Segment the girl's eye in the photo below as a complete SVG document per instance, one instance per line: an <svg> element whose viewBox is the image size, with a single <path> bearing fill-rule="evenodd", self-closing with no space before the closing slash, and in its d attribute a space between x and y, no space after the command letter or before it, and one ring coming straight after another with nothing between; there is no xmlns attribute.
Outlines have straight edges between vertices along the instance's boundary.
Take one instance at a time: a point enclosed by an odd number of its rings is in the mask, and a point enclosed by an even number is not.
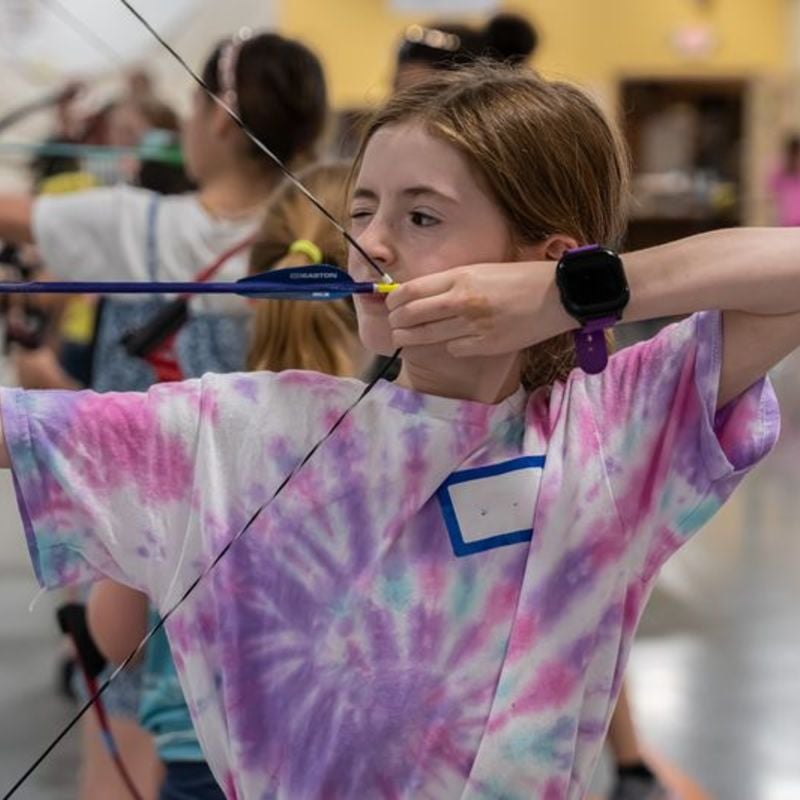
<svg viewBox="0 0 800 800"><path fill-rule="evenodd" d="M423 227L429 227L438 224L439 220L431 215L420 211L412 211L410 214L411 221L414 226Z"/></svg>
<svg viewBox="0 0 800 800"><path fill-rule="evenodd" d="M370 219L373 215L372 211L365 209L353 209L349 215L348 226L352 232L359 232L366 228L370 223Z"/></svg>

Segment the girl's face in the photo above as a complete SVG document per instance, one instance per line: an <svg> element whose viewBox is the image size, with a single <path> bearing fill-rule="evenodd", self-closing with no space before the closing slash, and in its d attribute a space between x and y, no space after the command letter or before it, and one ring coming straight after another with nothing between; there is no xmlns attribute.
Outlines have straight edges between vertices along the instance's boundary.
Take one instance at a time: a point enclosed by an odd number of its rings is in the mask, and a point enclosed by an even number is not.
<svg viewBox="0 0 800 800"><path fill-rule="evenodd" d="M350 232L370 256L398 282L468 264L507 261L513 252L512 241L507 221L473 168L457 149L429 133L419 124L412 121L384 127L375 133L367 146L354 188L350 211ZM385 295L354 295L360 336L367 349L383 354L393 353ZM359 253L351 248L348 260L349 271L357 281L375 281L381 278Z"/></svg>
<svg viewBox="0 0 800 800"><path fill-rule="evenodd" d="M132 103L122 103L114 108L109 118L109 146L134 147L138 145L149 127L148 121L136 108Z"/></svg>

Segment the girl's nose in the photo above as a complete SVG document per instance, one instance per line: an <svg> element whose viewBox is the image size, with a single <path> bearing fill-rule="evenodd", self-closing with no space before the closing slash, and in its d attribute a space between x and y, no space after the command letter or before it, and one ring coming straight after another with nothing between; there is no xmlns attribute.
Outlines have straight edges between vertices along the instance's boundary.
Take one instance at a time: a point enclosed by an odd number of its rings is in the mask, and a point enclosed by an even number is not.
<svg viewBox="0 0 800 800"><path fill-rule="evenodd" d="M388 269L394 261L395 255L388 229L374 218L355 238L358 244L369 259L376 263L382 269ZM374 270L362 253L358 253L354 248L350 259L355 258L358 264L363 262L363 266L373 272ZM374 278L374 273L369 277Z"/></svg>

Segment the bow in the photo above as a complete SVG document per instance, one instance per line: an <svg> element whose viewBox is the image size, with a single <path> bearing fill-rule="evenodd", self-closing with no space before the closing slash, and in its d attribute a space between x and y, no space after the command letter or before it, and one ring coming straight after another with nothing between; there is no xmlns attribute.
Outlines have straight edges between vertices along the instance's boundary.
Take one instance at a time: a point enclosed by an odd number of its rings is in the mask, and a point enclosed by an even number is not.
<svg viewBox="0 0 800 800"><path fill-rule="evenodd" d="M212 561L194 580L175 603L162 614L158 623L152 627L130 655L110 674L43 751L3 796L2 800L10 800L48 756L103 694L120 673L132 663L144 650L151 640L226 555L237 541L244 536L261 514L281 493L294 477L308 462L322 445L331 437L354 408L371 392L373 388L394 366L400 354L398 348L359 395L341 414L330 427L323 437L317 441L280 483L272 496L256 509L245 524L222 548ZM391 278L349 233L335 217L302 183L288 168L247 126L236 112L221 97L217 96L203 80L141 14L128 0L118 0L122 4L218 106L224 110L249 140L275 164L282 173L335 228L381 277L383 285L393 283Z"/></svg>

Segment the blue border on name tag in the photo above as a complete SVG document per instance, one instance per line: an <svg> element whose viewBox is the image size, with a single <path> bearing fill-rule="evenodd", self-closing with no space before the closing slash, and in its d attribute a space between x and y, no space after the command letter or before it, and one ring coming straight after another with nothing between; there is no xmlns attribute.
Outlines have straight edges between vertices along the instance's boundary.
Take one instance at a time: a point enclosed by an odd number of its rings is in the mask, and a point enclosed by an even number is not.
<svg viewBox="0 0 800 800"><path fill-rule="evenodd" d="M462 470L454 473L436 491L455 556L461 557L507 545L530 541L533 535L533 528L529 528L497 535L473 542L465 542L454 508L450 491L451 486L480 478L531 468L544 468L545 456L525 456L492 465Z"/></svg>

